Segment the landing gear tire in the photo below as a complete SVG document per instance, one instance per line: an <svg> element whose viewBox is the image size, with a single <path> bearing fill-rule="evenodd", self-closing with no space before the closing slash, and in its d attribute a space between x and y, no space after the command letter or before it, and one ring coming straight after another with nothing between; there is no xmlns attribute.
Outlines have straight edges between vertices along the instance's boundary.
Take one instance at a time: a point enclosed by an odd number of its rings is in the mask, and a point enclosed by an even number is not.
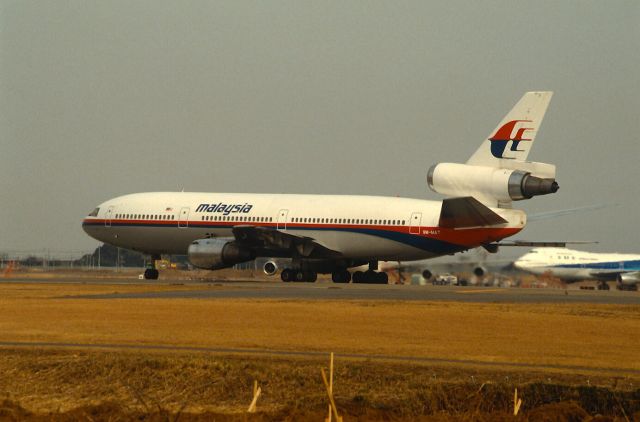
<svg viewBox="0 0 640 422"><path fill-rule="evenodd" d="M388 274L384 272L380 272L378 273L377 274L377 282L380 284L388 284Z"/></svg>
<svg viewBox="0 0 640 422"><path fill-rule="evenodd" d="M159 276L159 271L156 269L150 268L146 268L144 274L144 279L149 280L157 280Z"/></svg>
<svg viewBox="0 0 640 422"><path fill-rule="evenodd" d="M313 272L309 272L311 273L307 273L307 276L305 281L313 283L314 282L316 282L317 278L317 273Z"/></svg>
<svg viewBox="0 0 640 422"><path fill-rule="evenodd" d="M599 290L610 290L610 288L607 282L601 281L603 282L599 282L597 288Z"/></svg>
<svg viewBox="0 0 640 422"><path fill-rule="evenodd" d="M292 281L294 275L292 271L289 269L284 269L281 273L281 280L284 282L288 282Z"/></svg>
<svg viewBox="0 0 640 422"><path fill-rule="evenodd" d="M349 283L351 280L351 274L346 270L342 270L344 271L337 271L332 273L332 281L335 283Z"/></svg>
<svg viewBox="0 0 640 422"><path fill-rule="evenodd" d="M358 271L354 273L353 278L353 283L374 284L388 284L388 277L387 273L383 272L378 272L369 270L365 272Z"/></svg>

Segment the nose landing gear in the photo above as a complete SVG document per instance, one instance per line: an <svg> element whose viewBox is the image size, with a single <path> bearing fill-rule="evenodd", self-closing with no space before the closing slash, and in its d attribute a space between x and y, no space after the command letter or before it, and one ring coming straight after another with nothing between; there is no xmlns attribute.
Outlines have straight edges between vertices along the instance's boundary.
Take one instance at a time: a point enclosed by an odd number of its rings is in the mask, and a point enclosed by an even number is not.
<svg viewBox="0 0 640 422"><path fill-rule="evenodd" d="M159 272L157 268L156 267L156 261L160 260L162 256L158 255L152 255L151 258L151 262L147 267L144 272L144 279L147 280L157 280L159 277Z"/></svg>

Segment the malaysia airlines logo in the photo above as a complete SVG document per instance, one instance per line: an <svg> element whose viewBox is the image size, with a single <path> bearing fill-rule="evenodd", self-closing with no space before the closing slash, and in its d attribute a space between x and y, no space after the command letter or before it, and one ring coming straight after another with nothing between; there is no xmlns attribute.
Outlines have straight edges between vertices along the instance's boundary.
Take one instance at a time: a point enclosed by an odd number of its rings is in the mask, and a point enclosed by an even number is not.
<svg viewBox="0 0 640 422"><path fill-rule="evenodd" d="M491 142L491 152L494 157L505 159L514 159L517 157L511 156L505 156L505 151L508 143L513 142L509 150L510 152L521 152L524 150L517 149L521 141L531 141L532 139L523 137L526 131L534 130L534 128L524 127L518 123L533 122L530 120L513 120L506 123L498 129L494 135L489 139ZM514 129L518 126L521 126L516 130Z"/></svg>
<svg viewBox="0 0 640 422"><path fill-rule="evenodd" d="M226 216L232 213L249 213L253 207L253 205L248 203L240 204L210 203L202 203L198 205L195 211L198 212L216 213L220 213Z"/></svg>

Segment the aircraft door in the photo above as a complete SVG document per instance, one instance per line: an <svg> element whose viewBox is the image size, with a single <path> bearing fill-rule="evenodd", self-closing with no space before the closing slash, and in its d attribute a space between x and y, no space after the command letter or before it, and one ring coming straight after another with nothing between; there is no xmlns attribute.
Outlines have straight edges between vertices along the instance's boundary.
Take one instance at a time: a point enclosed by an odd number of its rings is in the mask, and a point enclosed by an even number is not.
<svg viewBox="0 0 640 422"><path fill-rule="evenodd" d="M288 210L286 209L281 209L278 214L277 221L277 229L280 230L286 230L287 228L287 224Z"/></svg>
<svg viewBox="0 0 640 422"><path fill-rule="evenodd" d="M105 227L111 227L112 220L113 214L114 206L110 206L107 210L105 215L105 219L104 221Z"/></svg>
<svg viewBox="0 0 640 422"><path fill-rule="evenodd" d="M419 212L415 212L411 214L410 222L410 226L409 233L412 234L420 234L421 218L422 214Z"/></svg>
<svg viewBox="0 0 640 422"><path fill-rule="evenodd" d="M188 226L188 221L189 217L190 209L189 207L182 207L180 211L178 223L178 227L181 228L187 228Z"/></svg>

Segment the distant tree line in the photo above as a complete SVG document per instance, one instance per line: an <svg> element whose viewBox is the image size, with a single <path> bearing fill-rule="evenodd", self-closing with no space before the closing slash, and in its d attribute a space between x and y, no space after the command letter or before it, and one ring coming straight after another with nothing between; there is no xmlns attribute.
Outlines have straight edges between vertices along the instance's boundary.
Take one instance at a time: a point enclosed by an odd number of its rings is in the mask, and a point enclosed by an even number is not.
<svg viewBox="0 0 640 422"><path fill-rule="evenodd" d="M99 267L144 267L150 258L139 252L116 247L108 244L103 244L90 253L84 255L77 259L50 259L45 256L31 256L18 260L19 265L25 267ZM172 262L186 266L188 261L184 255L164 256ZM9 261L8 257L3 257L3 261Z"/></svg>

